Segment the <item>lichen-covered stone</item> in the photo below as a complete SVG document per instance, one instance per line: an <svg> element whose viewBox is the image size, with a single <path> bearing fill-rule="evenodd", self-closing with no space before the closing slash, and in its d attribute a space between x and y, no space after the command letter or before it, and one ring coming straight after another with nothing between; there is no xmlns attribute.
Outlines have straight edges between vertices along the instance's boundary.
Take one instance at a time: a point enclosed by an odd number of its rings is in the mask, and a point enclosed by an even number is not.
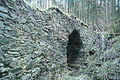
<svg viewBox="0 0 120 80"><path fill-rule="evenodd" d="M0 40L1 40L5 37L3 35L0 35Z"/></svg>
<svg viewBox="0 0 120 80"><path fill-rule="evenodd" d="M13 68L18 66L18 62L17 61L15 62L11 62L10 64L11 68L12 66Z"/></svg>
<svg viewBox="0 0 120 80"><path fill-rule="evenodd" d="M1 55L0 59L0 63L3 63L4 61L4 59Z"/></svg>
<svg viewBox="0 0 120 80"><path fill-rule="evenodd" d="M33 68L34 62L33 60L29 60L26 66L27 71L28 70Z"/></svg>
<svg viewBox="0 0 120 80"><path fill-rule="evenodd" d="M0 44L5 45L3 44L8 44L10 39L6 37L4 37L4 38L0 40Z"/></svg>
<svg viewBox="0 0 120 80"><path fill-rule="evenodd" d="M31 76L31 74L27 74L23 76L22 79L23 80L30 80Z"/></svg>
<svg viewBox="0 0 120 80"><path fill-rule="evenodd" d="M33 69L32 71L32 75L33 77L37 75L38 75L41 70L41 69L37 67L38 68Z"/></svg>
<svg viewBox="0 0 120 80"><path fill-rule="evenodd" d="M22 71L22 67L20 66L16 66L18 67L13 68L12 73L15 75L20 74Z"/></svg>
<svg viewBox="0 0 120 80"><path fill-rule="evenodd" d="M2 63L0 63L0 67L4 67L4 64Z"/></svg>
<svg viewBox="0 0 120 80"><path fill-rule="evenodd" d="M12 58L9 57L4 59L4 65L6 66L10 66L8 65L12 62Z"/></svg>
<svg viewBox="0 0 120 80"><path fill-rule="evenodd" d="M2 45L1 48L1 50L6 51L10 50L9 49L9 46L7 45Z"/></svg>

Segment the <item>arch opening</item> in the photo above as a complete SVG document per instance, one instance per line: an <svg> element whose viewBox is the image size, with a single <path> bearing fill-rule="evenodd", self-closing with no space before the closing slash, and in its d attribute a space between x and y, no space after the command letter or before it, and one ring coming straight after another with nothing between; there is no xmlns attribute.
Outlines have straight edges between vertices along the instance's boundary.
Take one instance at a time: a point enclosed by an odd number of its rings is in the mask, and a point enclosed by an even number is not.
<svg viewBox="0 0 120 80"><path fill-rule="evenodd" d="M67 50L67 61L68 67L71 67L75 62L78 56L79 56L80 50L83 44L81 38L80 39L80 34L78 30L74 29L70 35L68 37Z"/></svg>

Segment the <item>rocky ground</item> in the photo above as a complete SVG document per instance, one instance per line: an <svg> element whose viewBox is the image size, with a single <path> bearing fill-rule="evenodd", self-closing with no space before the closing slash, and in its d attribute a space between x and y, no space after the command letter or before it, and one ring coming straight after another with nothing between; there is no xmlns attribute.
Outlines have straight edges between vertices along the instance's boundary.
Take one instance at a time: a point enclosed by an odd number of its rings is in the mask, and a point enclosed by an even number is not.
<svg viewBox="0 0 120 80"><path fill-rule="evenodd" d="M88 28L75 17L64 13L58 9L56 8L51 8L47 11L43 11L39 9L34 10L29 6L22 0L0 0L0 80L94 80L101 80L106 79L104 80L110 79L115 80L119 80L120 78L119 73L120 75L120 59L119 52L120 54L119 48L120 50L119 40L119 36L115 39L111 39L111 45L104 53L100 54L100 50L97 46L96 37L97 39L97 34L94 32L89 28ZM73 63L70 63L71 68L69 68L67 60L68 60L67 54L67 49L69 36L75 28L79 32L80 36L80 40L82 41L82 46L79 51L80 51L79 54L75 54L79 57L76 58ZM93 49L95 50L95 54L93 54L89 52Z"/></svg>

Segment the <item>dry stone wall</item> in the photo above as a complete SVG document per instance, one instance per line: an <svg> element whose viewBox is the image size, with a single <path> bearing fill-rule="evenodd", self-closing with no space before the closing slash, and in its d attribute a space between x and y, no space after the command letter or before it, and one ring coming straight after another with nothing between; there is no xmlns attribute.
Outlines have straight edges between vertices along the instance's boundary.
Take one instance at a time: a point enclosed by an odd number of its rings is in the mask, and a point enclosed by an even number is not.
<svg viewBox="0 0 120 80"><path fill-rule="evenodd" d="M88 47L89 49L90 42L87 41L91 40L92 41L92 37L93 35L91 35L90 30L85 28L81 26L80 21L70 17L56 9L57 8L51 9L47 10L49 11L34 10L27 5L21 0L16 0L15 2L11 0L0 0L0 80L55 80L61 77L66 75L62 73L66 73L67 69L67 65L66 48L68 40L68 37L73 30L76 29L80 32L81 37L85 37L82 39L84 46ZM87 48L86 50L85 54L87 52Z"/></svg>

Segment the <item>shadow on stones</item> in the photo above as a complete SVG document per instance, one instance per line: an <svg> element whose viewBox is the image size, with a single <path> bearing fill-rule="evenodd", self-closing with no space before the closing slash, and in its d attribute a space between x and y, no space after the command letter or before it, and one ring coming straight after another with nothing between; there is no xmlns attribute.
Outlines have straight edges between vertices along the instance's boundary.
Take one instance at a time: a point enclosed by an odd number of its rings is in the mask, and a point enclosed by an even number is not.
<svg viewBox="0 0 120 80"><path fill-rule="evenodd" d="M76 29L74 29L71 34L70 34L68 38L67 51L67 61L68 67L73 67L73 65L75 62L80 53L80 49L81 49L83 44L81 39L80 36L79 30L78 32Z"/></svg>

